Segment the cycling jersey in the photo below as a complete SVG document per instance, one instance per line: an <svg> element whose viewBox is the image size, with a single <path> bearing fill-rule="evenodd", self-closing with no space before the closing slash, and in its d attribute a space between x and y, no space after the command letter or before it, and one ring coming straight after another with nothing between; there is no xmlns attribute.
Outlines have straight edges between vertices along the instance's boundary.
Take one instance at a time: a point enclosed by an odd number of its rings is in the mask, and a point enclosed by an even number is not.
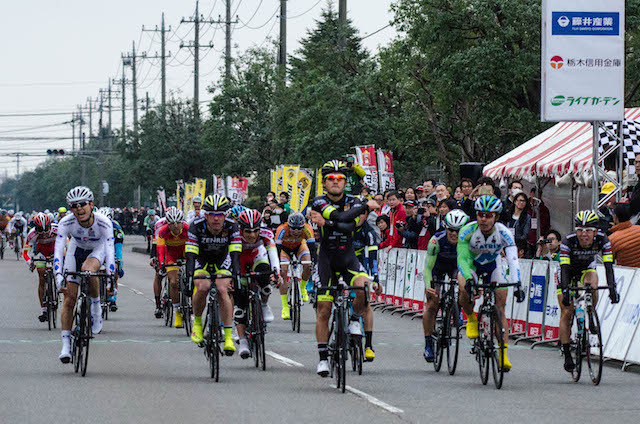
<svg viewBox="0 0 640 424"><path fill-rule="evenodd" d="M150 253L150 257L153 258L157 257L157 239L159 230L166 224L166 218L162 218L158 220L157 220L154 225L152 239L152 244Z"/></svg>
<svg viewBox="0 0 640 424"><path fill-rule="evenodd" d="M280 252L281 259L283 259L286 264L293 254L297 255L298 260L305 254L309 254L314 262L316 259L315 250L315 239L314 232L309 224L305 224L299 235L295 236L292 233L288 223L284 223L277 228L275 242L277 247Z"/></svg>
<svg viewBox="0 0 640 424"><path fill-rule="evenodd" d="M64 217L58 225L57 237L55 242L54 259L54 273L61 274L66 270L73 272L80 269L87 257L95 257L101 264L106 262L106 269L109 274L115 273L115 256L113 226L110 219L102 215L93 213L93 224L89 228L82 227L73 214ZM67 242L67 238L71 238L65 257L64 253ZM76 277L69 277L69 281L76 281Z"/></svg>
<svg viewBox="0 0 640 424"><path fill-rule="evenodd" d="M14 217L9 221L8 226L8 231L11 232L15 231L18 235L26 236L27 234L27 220L22 217L18 218Z"/></svg>
<svg viewBox="0 0 640 424"><path fill-rule="evenodd" d="M193 275L197 264L202 269L212 267L237 277L240 269L239 258L242 248L242 242L237 224L229 220L225 220L220 233L214 235L208 230L206 220L200 219L195 221L189 226L188 237L185 248L185 252L187 259L187 275Z"/></svg>
<svg viewBox="0 0 640 424"><path fill-rule="evenodd" d="M610 242L607 236L602 232L598 230L594 237L593 244L588 248L582 248L579 243L578 236L574 233L567 236L561 245L560 250L560 259L561 275L560 284L561 288L565 288L583 274L583 271L596 269L596 257L601 254L605 269L607 284L610 287L615 286L613 266L613 256Z"/></svg>
<svg viewBox="0 0 640 424"><path fill-rule="evenodd" d="M424 279L426 288L432 288L432 279L441 280L447 275L453 278L457 270L457 246L450 243L444 230L435 234L429 241L427 252L427 259L425 264Z"/></svg>
<svg viewBox="0 0 640 424"><path fill-rule="evenodd" d="M362 225L356 228L353 237L353 247L358 258L367 271L374 275L378 274L378 270L377 255L379 246L376 242L376 236L366 220Z"/></svg>
<svg viewBox="0 0 640 424"><path fill-rule="evenodd" d="M196 219L203 218L205 217L204 210L200 209L199 213L197 215L195 210L193 210L189 211L186 215L186 222L189 224L193 223Z"/></svg>
<svg viewBox="0 0 640 424"><path fill-rule="evenodd" d="M241 264L246 262L248 257L254 256L259 251L261 246L265 249L265 258L267 254L269 259L268 262L271 262L271 269L280 272L280 262L276 246L274 240L273 232L267 228L261 228L256 242L252 243L247 242L242 236L242 247ZM246 272L243 266L243 272Z"/></svg>
<svg viewBox="0 0 640 424"><path fill-rule="evenodd" d="M179 234L175 235L170 231L168 224L163 225L157 233L157 251L158 261L160 265L175 264L178 259L184 258L185 247L188 237L189 224L183 222L181 229Z"/></svg>
<svg viewBox="0 0 640 424"><path fill-rule="evenodd" d="M344 194L338 201L334 202L326 195L316 197L312 202L312 209L321 214L325 220L324 226L320 227L320 246L318 256L318 273L321 287L327 287L335 276L341 276L346 283L351 285L355 279L362 276L369 277L356 256L353 247L353 235L356 225L356 219L368 209L366 204L363 204L361 200L353 196ZM327 291L318 292L318 301L333 301L333 296Z"/></svg>
<svg viewBox="0 0 640 424"><path fill-rule="evenodd" d="M145 228L149 231L149 230L153 230L155 228L155 224L161 219L156 215L148 215L148 216L144 218L143 224Z"/></svg>
<svg viewBox="0 0 640 424"><path fill-rule="evenodd" d="M122 264L123 258L123 254L122 254L124 238L124 232L118 221L111 220L114 230L114 243L116 260Z"/></svg>
<svg viewBox="0 0 640 424"><path fill-rule="evenodd" d="M503 278L501 266L501 252L504 250L509 268L509 277L512 283L520 282L520 271L515 243L509 229L501 223L495 223L492 233L487 238L482 234L476 221L468 224L461 229L459 235L459 241L456 249L458 257L458 268L466 280L476 277L474 272L490 274L492 282L501 283Z"/></svg>
<svg viewBox="0 0 640 424"><path fill-rule="evenodd" d="M23 258L28 262L36 257L40 253L46 258L50 257L54 254L54 250L57 232L57 225L53 224L48 232L39 233L33 228L28 234L24 245L23 254Z"/></svg>

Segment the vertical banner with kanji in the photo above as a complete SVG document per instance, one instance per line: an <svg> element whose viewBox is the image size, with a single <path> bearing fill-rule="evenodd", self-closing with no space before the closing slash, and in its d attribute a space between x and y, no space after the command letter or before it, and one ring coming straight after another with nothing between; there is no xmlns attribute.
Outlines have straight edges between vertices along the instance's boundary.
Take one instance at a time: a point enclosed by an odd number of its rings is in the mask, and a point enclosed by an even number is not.
<svg viewBox="0 0 640 424"><path fill-rule="evenodd" d="M227 196L232 203L237 205L243 203L246 198L248 194L248 179L241 177L234 177L226 176L226 182Z"/></svg>
<svg viewBox="0 0 640 424"><path fill-rule="evenodd" d="M176 206L177 208L182 210L183 206L181 200L181 190L184 191L184 184L183 180L177 180L176 183L177 187L176 188Z"/></svg>
<svg viewBox="0 0 640 424"><path fill-rule="evenodd" d="M162 190L157 190L157 199L158 207L160 211L160 215L163 217L167 208L166 203L166 193L164 189L160 189Z"/></svg>
<svg viewBox="0 0 640 424"><path fill-rule="evenodd" d="M278 183L277 176L277 170L270 170L270 191L274 192L277 196Z"/></svg>
<svg viewBox="0 0 640 424"><path fill-rule="evenodd" d="M317 169L316 172L316 196L322 196L325 192L323 186L323 182L321 169Z"/></svg>
<svg viewBox="0 0 640 424"><path fill-rule="evenodd" d="M222 196L226 196L224 178L219 176L213 175L213 181L212 194L217 194Z"/></svg>
<svg viewBox="0 0 640 424"><path fill-rule="evenodd" d="M290 206L297 212L301 212L307 206L311 192L311 188L313 180L313 171L310 169L299 169L298 174L297 191L298 195L296 203L291 202Z"/></svg>
<svg viewBox="0 0 640 424"><path fill-rule="evenodd" d="M393 157L391 152L385 152L381 149L378 149L377 152L378 172L380 184L380 189L383 193L386 190L395 189L395 178L393 164Z"/></svg>
<svg viewBox="0 0 640 424"><path fill-rule="evenodd" d="M276 170L276 190L274 190L277 199L280 193L285 190L284 177L284 167L280 164Z"/></svg>
<svg viewBox="0 0 640 424"><path fill-rule="evenodd" d="M206 196L206 179L200 178L196 178L195 183L196 188L195 189L194 196L199 196L203 199L203 201Z"/></svg>
<svg viewBox="0 0 640 424"><path fill-rule="evenodd" d="M185 189L183 210L185 214L185 215L190 211L193 209L192 199L193 199L195 188L195 184L193 183L189 183L191 184L185 184Z"/></svg>
<svg viewBox="0 0 640 424"><path fill-rule="evenodd" d="M364 170L366 174L363 179L363 184L375 193L378 189L378 180L379 178L376 160L375 145L368 145L364 146L355 146L356 154L356 161Z"/></svg>
<svg viewBox="0 0 640 424"><path fill-rule="evenodd" d="M293 208L298 202L298 174L300 170L300 165L284 165L283 168L284 188L282 191L289 193L289 205Z"/></svg>

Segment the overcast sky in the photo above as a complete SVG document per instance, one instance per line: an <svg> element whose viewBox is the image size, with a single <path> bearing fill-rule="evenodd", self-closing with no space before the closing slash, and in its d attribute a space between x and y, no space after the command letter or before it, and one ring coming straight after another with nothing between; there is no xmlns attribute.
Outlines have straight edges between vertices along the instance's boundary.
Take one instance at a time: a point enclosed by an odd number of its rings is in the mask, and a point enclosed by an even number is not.
<svg viewBox="0 0 640 424"><path fill-rule="evenodd" d="M171 53L167 69L167 88L182 97L191 97L193 93L193 59L188 49L179 49L180 42L193 42L193 24L180 24L181 18L192 18L195 8L195 0L121 0L98 1L76 0L53 1L49 0L17 1L3 0L0 5L0 36L2 40L3 60L0 75L0 177L16 175L16 160L9 153L43 153L49 148L63 148L71 150L71 140L30 141L11 139L11 137L71 137L71 126L67 122L78 105L86 106L88 97L96 98L101 88L106 89L109 78L120 78L122 70L121 54L130 52L134 41L137 51L153 55L160 52L160 33L141 31L143 24L147 30L159 27L162 12L171 31L168 35L167 51ZM277 39L279 32L279 0L232 0L233 16L238 15L240 23L234 26L232 42L234 56L253 45L263 45L268 36ZM206 88L220 77L220 68L223 64L224 28L219 25L203 25L201 29L201 44L214 43L214 49L201 49L200 77L200 101L210 98ZM299 46L300 40L327 6L328 0L288 0L288 51L291 55ZM363 37L386 26L392 18L390 7L392 0L348 0L348 15ZM160 102L160 64L158 60L141 60L138 65L138 98L143 99L147 91L153 102ZM211 20L225 14L225 0L201 0L200 13ZM364 46L374 53L378 46L387 44L397 34L389 27L363 41ZM46 158L40 157L21 157L21 171L32 169ZM120 127L120 111L113 113L112 126ZM131 91L128 87L127 102L131 107ZM94 117L94 133L97 127L98 113ZM36 116L10 116L16 114L40 114ZM120 100L116 99L113 106L120 109ZM132 119L130 111L127 118L129 125ZM338 0L331 0L336 10ZM127 77L132 77L128 68ZM106 124L106 111L103 118Z"/></svg>

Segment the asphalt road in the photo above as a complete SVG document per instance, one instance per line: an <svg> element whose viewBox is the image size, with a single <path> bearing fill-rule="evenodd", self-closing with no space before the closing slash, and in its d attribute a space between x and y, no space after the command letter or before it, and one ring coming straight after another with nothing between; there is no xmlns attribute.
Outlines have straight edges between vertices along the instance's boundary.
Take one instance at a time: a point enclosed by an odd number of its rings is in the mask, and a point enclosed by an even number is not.
<svg viewBox="0 0 640 424"><path fill-rule="evenodd" d="M271 304L277 319L269 327L266 344L273 356L267 356L267 372L256 370L251 360L242 361L238 356L222 359L221 382L215 383L208 376L208 366L201 350L187 339L183 329L168 328L153 317L152 271L145 255L131 252L131 246L142 246L142 238L130 236L125 247L125 276L121 283L118 312L111 314L101 334L92 341L87 376L83 378L73 373L72 366L59 363L60 339L59 330L49 332L37 319L36 276L30 273L24 263L11 259L0 260L0 289L3 294L0 311L0 422L5 423L113 423L215 422L232 423L350 422L354 423L501 422L583 422L637 423L640 412L640 376L634 372L623 372L611 366L605 368L601 386L595 387L586 381L575 384L562 368L562 360L557 350L543 347L530 350L528 346L512 346L509 350L513 370L506 375L502 390L482 385L466 339L462 347L458 371L454 377L445 372L436 373L422 358L423 337L419 321L376 312L374 343L377 357L360 376L348 371L347 383L352 390L343 395L335 389L333 380L320 378L314 373L317 362L313 309L304 306L301 335L290 332L290 322L279 320L280 300L274 295Z"/></svg>

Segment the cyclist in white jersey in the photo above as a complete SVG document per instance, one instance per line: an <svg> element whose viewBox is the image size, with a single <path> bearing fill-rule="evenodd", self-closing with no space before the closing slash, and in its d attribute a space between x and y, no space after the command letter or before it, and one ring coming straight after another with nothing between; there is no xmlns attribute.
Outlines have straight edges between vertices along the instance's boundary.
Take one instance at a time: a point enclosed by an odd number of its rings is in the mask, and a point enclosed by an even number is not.
<svg viewBox="0 0 640 424"><path fill-rule="evenodd" d="M68 276L67 281L71 283L62 288L64 280L64 271L80 271L98 272L104 261L107 274L115 274L115 254L113 226L110 219L102 215L93 213L94 203L93 193L87 187L79 186L69 191L67 198L72 214L66 216L59 222L54 254L54 272L56 276L56 283L59 291L64 294L64 301L61 316L62 349L59 358L64 363L69 363L71 359L70 344L70 336L73 317L73 311L78 293L77 277ZM93 277L89 289L89 294L91 305L92 330L95 335L102 330L102 322L98 279ZM70 241L65 255L65 247L68 237Z"/></svg>
<svg viewBox="0 0 640 424"><path fill-rule="evenodd" d="M509 281L517 285L513 293L519 303L524 300L524 293L520 285L521 279L516 246L513 238L508 228L497 221L499 214L502 210L502 203L497 197L485 195L476 200L477 221L469 223L460 230L457 248L457 256L459 292L459 300L468 318L467 329L467 335L471 340L479 337L477 316L473 311L475 299L471 299L472 286L478 282L478 275L486 275L488 280L483 280L483 284L494 283L500 284L508 282L503 265L502 251L504 250L509 270ZM496 305L502 315L505 346L508 338L508 328L505 315L505 307L507 295L507 288L498 288L495 292ZM512 367L507 356L506 345L503 368L507 371Z"/></svg>

